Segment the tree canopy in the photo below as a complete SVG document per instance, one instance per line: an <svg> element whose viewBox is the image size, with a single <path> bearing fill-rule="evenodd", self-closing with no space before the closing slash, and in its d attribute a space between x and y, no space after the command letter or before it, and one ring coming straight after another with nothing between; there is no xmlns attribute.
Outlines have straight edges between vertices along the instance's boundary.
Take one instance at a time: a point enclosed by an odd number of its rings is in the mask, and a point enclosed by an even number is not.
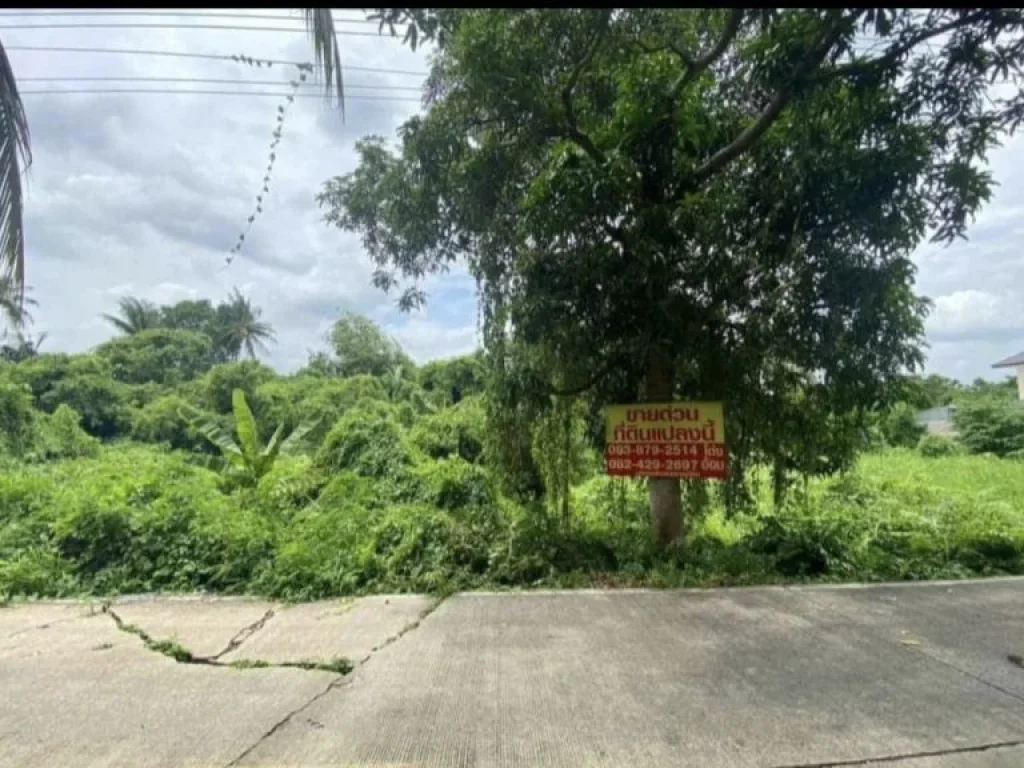
<svg viewBox="0 0 1024 768"><path fill-rule="evenodd" d="M911 250L927 236L946 243L964 235L969 220L991 193L992 178L981 168L987 153L1024 115L1024 96L993 97L992 82L1018 83L1024 13L1016 9L833 9L614 9L390 11L384 20L411 23L438 43L428 82L429 112L404 123L394 150L379 136L360 141L358 169L327 182L319 199L329 222L358 233L377 268L375 284L400 291L399 305L411 309L425 300L418 281L463 261L479 281L485 340L493 362L517 350L516 374L551 391L589 392L597 400L725 399L735 478L753 458L768 459L782 478L788 470L838 466L845 460L860 413L889 397L894 383L919 364L925 302L914 294ZM679 481L659 479L650 481L655 530L664 542L681 534Z"/></svg>

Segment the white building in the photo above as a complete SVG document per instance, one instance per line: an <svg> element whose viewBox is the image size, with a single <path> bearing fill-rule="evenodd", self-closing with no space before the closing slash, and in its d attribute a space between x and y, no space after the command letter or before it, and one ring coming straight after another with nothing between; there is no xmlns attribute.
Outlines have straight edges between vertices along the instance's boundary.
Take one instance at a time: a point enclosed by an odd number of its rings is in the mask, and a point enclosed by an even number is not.
<svg viewBox="0 0 1024 768"><path fill-rule="evenodd" d="M993 368L1014 368L1016 373L1018 388L1018 395L1020 400L1024 402L1024 351L1018 354L1005 359L993 365Z"/></svg>

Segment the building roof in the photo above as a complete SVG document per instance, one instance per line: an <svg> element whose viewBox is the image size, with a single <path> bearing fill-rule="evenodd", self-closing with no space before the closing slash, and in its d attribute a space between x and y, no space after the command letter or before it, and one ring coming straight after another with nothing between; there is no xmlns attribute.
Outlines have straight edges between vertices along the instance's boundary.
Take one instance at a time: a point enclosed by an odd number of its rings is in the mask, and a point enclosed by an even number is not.
<svg viewBox="0 0 1024 768"><path fill-rule="evenodd" d="M995 368L1024 366L1024 351L996 363L991 367Z"/></svg>

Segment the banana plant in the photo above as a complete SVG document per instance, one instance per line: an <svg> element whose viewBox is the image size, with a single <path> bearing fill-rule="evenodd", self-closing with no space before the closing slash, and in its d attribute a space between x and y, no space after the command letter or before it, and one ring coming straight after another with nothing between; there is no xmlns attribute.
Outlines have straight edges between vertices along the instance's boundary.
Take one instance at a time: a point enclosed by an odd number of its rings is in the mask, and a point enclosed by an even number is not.
<svg viewBox="0 0 1024 768"><path fill-rule="evenodd" d="M183 417L212 444L220 450L223 459L226 474L244 485L254 485L271 470L280 453L288 453L300 444L303 439L319 425L319 420L301 425L284 438L284 425L279 425L266 445L262 444L255 419L249 407L243 390L235 388L232 393L232 403L237 439L233 438L216 423L197 414L182 413Z"/></svg>

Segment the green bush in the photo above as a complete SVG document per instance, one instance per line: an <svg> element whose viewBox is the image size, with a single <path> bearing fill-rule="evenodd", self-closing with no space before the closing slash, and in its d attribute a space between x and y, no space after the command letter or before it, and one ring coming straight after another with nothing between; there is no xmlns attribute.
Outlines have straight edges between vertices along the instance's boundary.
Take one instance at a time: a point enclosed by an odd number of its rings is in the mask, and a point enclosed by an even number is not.
<svg viewBox="0 0 1024 768"><path fill-rule="evenodd" d="M97 347L95 354L110 363L114 379L125 383L140 385L152 382L165 385L173 385L196 378L211 367L212 343L209 337L204 334L191 331L154 328L115 338Z"/></svg>
<svg viewBox="0 0 1024 768"><path fill-rule="evenodd" d="M100 441L85 432L81 426L82 418L76 411L62 403L52 414L39 414L36 425L36 435L32 452L35 458L45 461L90 457L96 457L100 451Z"/></svg>
<svg viewBox="0 0 1024 768"><path fill-rule="evenodd" d="M130 435L135 440L148 443L164 444L172 448L189 451L212 450L197 429L192 426L181 414L195 409L190 402L178 394L165 395L130 413ZM223 426L228 426L230 419L222 418ZM211 414L204 414L210 418L216 418Z"/></svg>
<svg viewBox="0 0 1024 768"><path fill-rule="evenodd" d="M412 454L404 435L389 406L372 401L363 401L360 406L349 411L329 431L316 457L316 466L331 471L350 470L365 477L394 480L404 477L413 462Z"/></svg>
<svg viewBox="0 0 1024 768"><path fill-rule="evenodd" d="M18 383L6 378L0 378L0 453L16 457L21 456L29 450L34 439L34 416L31 391L27 385Z"/></svg>
<svg viewBox="0 0 1024 768"><path fill-rule="evenodd" d="M410 439L421 451L432 458L439 459L451 457L459 457L470 463L480 460L483 450L485 423L485 412L479 401L473 398L464 400L454 407L422 417L411 432Z"/></svg>
<svg viewBox="0 0 1024 768"><path fill-rule="evenodd" d="M964 397L958 404L954 418L959 440L972 454L990 453L1000 457L1024 450L1024 405L1015 400L993 396Z"/></svg>
<svg viewBox="0 0 1024 768"><path fill-rule="evenodd" d="M414 472L415 476L420 482L419 500L428 505L449 511L492 506L497 502L494 484L487 471L477 465L471 464L457 457L428 461L416 466Z"/></svg>
<svg viewBox="0 0 1024 768"><path fill-rule="evenodd" d="M241 389L248 400L256 400L256 391L259 386L276 378L276 373L269 367L255 360L246 360L214 366L197 382L198 395L201 400L200 406L222 415L232 414L232 394L235 389Z"/></svg>
<svg viewBox="0 0 1024 768"><path fill-rule="evenodd" d="M83 428L91 435L101 438L112 438L123 432L131 421L127 403L128 392L125 386L106 375L96 374L82 374L69 376L56 382L38 401L43 410L52 413L61 405L69 406L81 415Z"/></svg>
<svg viewBox="0 0 1024 768"><path fill-rule="evenodd" d="M0 592L13 592L55 552L61 560L63 577L42 590L39 584L32 588L38 594L54 595L67 591L70 578L79 592L94 593L211 589L231 592L242 590L254 580L256 573L272 556L274 536L273 523L240 507L219 491L217 475L190 465L183 457L146 448L127 446L103 449L99 457L25 469L0 481ZM25 551L39 550L32 560L24 561Z"/></svg>
<svg viewBox="0 0 1024 768"><path fill-rule="evenodd" d="M938 457L959 455L964 453L964 447L951 438L938 435L925 435L919 441L917 447L917 451L923 456L931 458Z"/></svg>
<svg viewBox="0 0 1024 768"><path fill-rule="evenodd" d="M925 432L925 427L918 423L915 409L907 403L900 402L884 415L879 426L887 444L894 447L915 447Z"/></svg>

